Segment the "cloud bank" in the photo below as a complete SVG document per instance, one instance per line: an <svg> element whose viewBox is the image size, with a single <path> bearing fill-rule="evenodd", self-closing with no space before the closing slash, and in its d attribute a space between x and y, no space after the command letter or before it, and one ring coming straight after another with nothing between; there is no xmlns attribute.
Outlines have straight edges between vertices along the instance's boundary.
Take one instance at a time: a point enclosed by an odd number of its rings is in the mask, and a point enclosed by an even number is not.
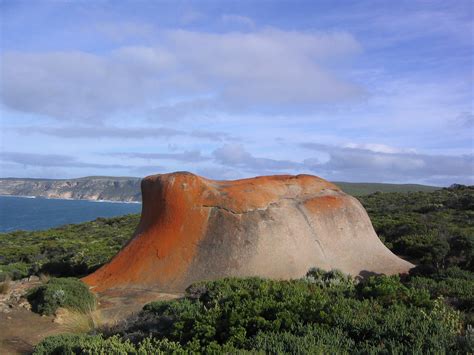
<svg viewBox="0 0 474 355"><path fill-rule="evenodd" d="M8 51L2 55L1 96L4 105L12 110L43 115L62 120L77 120L102 121L116 112L162 106L168 100L175 97L211 97L217 104L237 108L243 106L260 108L299 104L309 105L357 98L364 94L363 90L349 80L334 74L328 67L331 61L356 54L361 50L361 46L353 36L345 32L312 32L290 31L269 28L253 32L208 33L182 30L169 30L160 32L160 44L151 46L126 46L101 54L73 51L35 53Z"/></svg>
<svg viewBox="0 0 474 355"><path fill-rule="evenodd" d="M447 181L458 181L470 184L474 183L474 155L453 156L420 154L386 147L352 147L341 147L312 143L302 143L302 147L307 149L328 154L328 161L322 162L316 159L308 159L303 163L314 172L328 176L335 180L343 179L347 176L352 176L355 181L422 181L429 183L441 184Z"/></svg>

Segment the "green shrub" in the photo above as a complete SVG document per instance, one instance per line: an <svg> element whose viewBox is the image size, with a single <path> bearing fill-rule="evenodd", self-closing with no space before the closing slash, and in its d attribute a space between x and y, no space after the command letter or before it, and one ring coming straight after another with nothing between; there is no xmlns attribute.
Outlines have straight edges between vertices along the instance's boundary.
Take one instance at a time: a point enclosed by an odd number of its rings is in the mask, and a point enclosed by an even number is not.
<svg viewBox="0 0 474 355"><path fill-rule="evenodd" d="M0 282L1 282L7 279L14 280L16 280L24 278L28 276L30 271L28 265L24 263L20 262L15 262L17 263L13 263L6 265L0 265Z"/></svg>
<svg viewBox="0 0 474 355"><path fill-rule="evenodd" d="M74 278L51 278L47 283L32 290L27 296L28 300L32 306L32 310L38 313L46 315L51 315L60 307L70 308L79 311L86 312L95 308L96 301L94 296L89 290L88 286L79 280Z"/></svg>
<svg viewBox="0 0 474 355"><path fill-rule="evenodd" d="M372 298L385 305L390 305L396 303L405 301L408 296L408 289L400 282L400 278L397 276L387 276L383 275L381 276L372 276L360 283L358 289L360 295L364 298Z"/></svg>
<svg viewBox="0 0 474 355"><path fill-rule="evenodd" d="M250 352L227 345L221 345L215 342L204 348L200 348L198 343L192 343L185 349L178 343L170 341L166 339L160 340L152 338L146 338L138 344L134 344L117 336L105 338L101 335L78 335L67 334L47 337L35 347L33 355L61 355L65 354L70 355L76 354L87 355L105 355L109 354L118 355L133 355L168 354L183 355L192 353L221 354L241 354ZM257 354L253 350L250 354Z"/></svg>
<svg viewBox="0 0 474 355"><path fill-rule="evenodd" d="M428 234L412 234L403 236L399 238L395 245L396 249L408 254L418 259L420 263L425 264L433 265L436 267L445 266L445 260L450 251L450 245L446 239L436 235L427 233Z"/></svg>
<svg viewBox="0 0 474 355"><path fill-rule="evenodd" d="M334 270L327 271L317 268L311 268L307 273L305 279L309 282L318 286L326 288L327 290L348 292L351 292L355 290L355 285L357 284L357 280L353 279L350 275L345 274L338 270L332 269Z"/></svg>
<svg viewBox="0 0 474 355"><path fill-rule="evenodd" d="M474 186L466 186L458 187L454 186L432 192L400 193L381 193L358 197L366 209L377 233L388 247L397 254L408 259L416 264L422 263L437 269L453 266L458 266L465 270L474 271L474 208Z"/></svg>
<svg viewBox="0 0 474 355"><path fill-rule="evenodd" d="M261 351L267 354L336 354L349 354L354 347L355 342L342 331L337 328L333 329L329 329L322 327L307 326L301 328L296 332L270 333L260 332L250 341L249 346L252 350Z"/></svg>
<svg viewBox="0 0 474 355"><path fill-rule="evenodd" d="M24 277L33 274L45 273L55 276L82 276L93 271L112 258L130 238L139 221L140 214L108 218L99 218L95 221L77 224L66 225L61 227L38 231L17 231L5 233L0 233L0 271L8 267L17 267L20 272L18 276L10 275L12 279ZM17 266L10 266L17 263Z"/></svg>
<svg viewBox="0 0 474 355"><path fill-rule="evenodd" d="M188 352L184 351L180 344L175 342L172 342L166 339L160 340L152 338L146 338L138 344L136 351L139 355L158 354L158 353L179 355L180 354L188 354Z"/></svg>
<svg viewBox="0 0 474 355"><path fill-rule="evenodd" d="M83 335L61 334L62 335L51 336L46 338L37 345L34 350L33 354L39 355L68 354L74 354L73 349L80 346L81 342L88 336Z"/></svg>
<svg viewBox="0 0 474 355"><path fill-rule="evenodd" d="M122 341L118 336L113 336L105 339L100 335L93 336L83 335L64 334L62 335L47 337L35 347L33 354L38 355L48 355L55 354L59 355L66 354L88 354L92 355L99 354L113 354L122 355L135 354L137 353L134 346L128 341Z"/></svg>
<svg viewBox="0 0 474 355"><path fill-rule="evenodd" d="M471 328L463 329L461 314L446 304L443 298L432 299L425 289L418 290L403 284L398 277L377 276L355 286L351 279L337 272L325 272L312 269L308 277L300 280L280 281L251 278L240 279L229 278L216 281L195 283L188 288L185 297L179 300L153 302L145 306L140 313L109 329L103 335L77 338L57 337L48 338L37 347L36 353L61 353L102 354L112 349L116 354L181 353L300 353L448 353L465 351L472 343ZM330 280L343 280L338 283Z"/></svg>
<svg viewBox="0 0 474 355"><path fill-rule="evenodd" d="M285 351L299 353L311 352L324 353L351 351L352 347L362 353L374 351L381 352L406 352L410 349L420 353L445 351L456 348L456 339L461 333L462 324L459 312L454 311L441 300L431 299L429 292L410 288L402 284L399 278L382 276L370 278L356 286L351 279L337 272L326 272L319 270L312 270L304 280L277 281L255 278L239 279L231 278L210 282L200 282L189 286L185 298L177 301L160 301L147 304L141 313L114 329L110 334L117 333L137 344L148 336L158 339L167 339L181 344L184 349L198 351L220 346L274 353Z"/></svg>

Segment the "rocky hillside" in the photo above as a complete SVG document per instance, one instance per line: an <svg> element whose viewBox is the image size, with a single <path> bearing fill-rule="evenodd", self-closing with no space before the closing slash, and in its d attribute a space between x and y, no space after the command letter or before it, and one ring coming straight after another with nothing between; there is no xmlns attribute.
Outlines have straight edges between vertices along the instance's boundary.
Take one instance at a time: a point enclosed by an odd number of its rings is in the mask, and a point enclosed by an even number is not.
<svg viewBox="0 0 474 355"><path fill-rule="evenodd" d="M62 180L9 178L0 179L0 195L30 196L50 198L73 199L100 200L131 202L141 201L140 186L141 178L101 177L85 177L83 178Z"/></svg>

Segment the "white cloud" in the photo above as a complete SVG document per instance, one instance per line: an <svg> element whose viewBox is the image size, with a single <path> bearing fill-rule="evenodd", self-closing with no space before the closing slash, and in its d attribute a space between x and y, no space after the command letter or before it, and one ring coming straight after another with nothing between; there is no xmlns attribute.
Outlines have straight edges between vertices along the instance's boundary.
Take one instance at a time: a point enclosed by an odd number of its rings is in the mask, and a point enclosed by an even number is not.
<svg viewBox="0 0 474 355"><path fill-rule="evenodd" d="M187 137L197 138L201 140L216 141L237 141L240 139L227 133L219 131L195 130L189 132L172 128L162 127L151 127L147 126L139 127L123 127L99 125L89 125L79 126L76 125L72 126L51 127L43 126L27 126L4 128L6 130L15 131L23 135L39 134L69 139L74 138L96 139L100 138L133 139L156 138Z"/></svg>
<svg viewBox="0 0 474 355"><path fill-rule="evenodd" d="M313 143L303 143L302 147L315 151L327 153L330 159L322 163L317 160L309 159L305 160L305 165L313 171L334 180L369 181L395 182L404 181L447 183L454 181L472 184L474 180L474 155L461 155L455 156L422 154L401 150L394 149L393 152L383 152L365 148L355 147L342 147Z"/></svg>
<svg viewBox="0 0 474 355"><path fill-rule="evenodd" d="M409 181L422 183L449 184L456 182L470 184L474 183L474 155L461 155L455 156L419 154L410 149L404 149L378 144L354 145L337 146L313 143L302 143L302 147L315 153L322 153L328 156L325 160L312 156L301 161L276 159L258 157L249 152L240 144L226 144L212 152L216 163L222 166L257 175L287 172L292 173L312 173L333 181L391 182Z"/></svg>
<svg viewBox="0 0 474 355"><path fill-rule="evenodd" d="M202 155L200 151L196 150L191 151L185 151L181 153L140 153L136 152L120 153L109 153L105 155L118 157L131 158L136 158L148 160L172 160L192 163L205 161L211 158Z"/></svg>
<svg viewBox="0 0 474 355"><path fill-rule="evenodd" d="M289 171L295 169L299 169L303 167L300 163L288 160L268 159L270 158L256 157L246 151L242 144L227 144L213 151L213 155L216 162L225 166L242 169L243 171L255 172L260 174L278 171Z"/></svg>
<svg viewBox="0 0 474 355"><path fill-rule="evenodd" d="M18 111L49 116L57 119L102 121L116 112L137 109L144 110L163 105L169 98L203 95L212 95L217 103L231 106L278 107L289 105L313 105L319 103L346 101L361 97L364 92L361 88L333 73L327 67L334 58L344 58L360 51L360 45L350 34L343 32L321 33L266 29L257 32L247 33L236 32L216 34L178 30L165 31L160 34L160 45L149 47L125 47L103 54L94 54L77 51L37 53L7 52L2 57L1 94L2 102L8 108Z"/></svg>
<svg viewBox="0 0 474 355"><path fill-rule="evenodd" d="M348 143L343 145L343 148L356 149L360 149L369 151L377 153L387 153L391 154L396 153L414 153L417 151L414 149L407 149L395 147L383 144L373 143Z"/></svg>
<svg viewBox="0 0 474 355"><path fill-rule="evenodd" d="M84 162L73 156L58 154L42 154L34 153L12 152L2 151L4 152L0 152L0 162L7 162L30 167L59 167L82 168L116 169L125 168L129 168L129 166L120 164L104 164Z"/></svg>

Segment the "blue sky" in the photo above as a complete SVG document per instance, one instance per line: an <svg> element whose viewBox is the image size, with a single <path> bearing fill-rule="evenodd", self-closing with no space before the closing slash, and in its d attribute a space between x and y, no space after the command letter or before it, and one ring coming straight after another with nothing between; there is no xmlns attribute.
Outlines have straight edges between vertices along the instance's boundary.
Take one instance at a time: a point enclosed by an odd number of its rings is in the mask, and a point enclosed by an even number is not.
<svg viewBox="0 0 474 355"><path fill-rule="evenodd" d="M40 1L2 0L0 4L1 14L0 139L0 176L66 178L93 175L138 176L181 170L187 170L210 178L231 179L258 175L307 173L338 181L422 183L446 186L455 183L474 184L473 45L473 6L471 1L101 1Z"/></svg>

